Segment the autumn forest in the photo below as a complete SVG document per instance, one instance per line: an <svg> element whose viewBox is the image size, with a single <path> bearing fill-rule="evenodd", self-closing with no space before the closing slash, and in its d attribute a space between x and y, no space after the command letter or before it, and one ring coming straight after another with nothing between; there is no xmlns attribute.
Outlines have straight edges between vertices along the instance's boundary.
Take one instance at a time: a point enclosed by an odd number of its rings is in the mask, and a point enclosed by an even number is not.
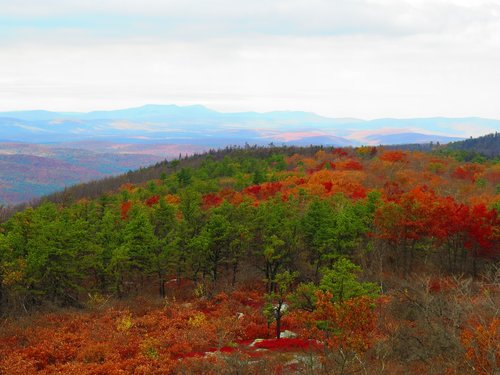
<svg viewBox="0 0 500 375"><path fill-rule="evenodd" d="M249 146L166 161L103 183L98 190L91 183L40 202L9 216L0 226L0 374L448 374L493 374L500 371L500 165L497 160L482 158L466 161L456 152L421 152L379 147L338 148L254 147Z"/></svg>

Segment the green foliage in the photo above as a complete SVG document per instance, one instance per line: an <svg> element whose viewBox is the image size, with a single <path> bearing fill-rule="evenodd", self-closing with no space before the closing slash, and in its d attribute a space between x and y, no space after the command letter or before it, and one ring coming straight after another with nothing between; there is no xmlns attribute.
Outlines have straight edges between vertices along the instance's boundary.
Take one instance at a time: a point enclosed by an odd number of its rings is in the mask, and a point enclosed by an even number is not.
<svg viewBox="0 0 500 375"><path fill-rule="evenodd" d="M499 133L492 133L481 137L468 139L463 141L453 142L447 145L441 152L454 157L461 162L473 162L482 163L486 161L486 157L490 158L494 157L498 158L500 155L500 149L499 145L500 135Z"/></svg>
<svg viewBox="0 0 500 375"><path fill-rule="evenodd" d="M157 239L154 233L153 227L144 211L138 208L134 208L131 213L129 220L123 231L123 242L122 246L125 250L130 260L130 267L141 272L147 271L151 267L150 255L155 247L157 246Z"/></svg>
<svg viewBox="0 0 500 375"><path fill-rule="evenodd" d="M313 311L315 308L317 300L316 293L318 289L318 286L311 282L307 283L300 283L289 297L289 300L292 308L295 309L309 311Z"/></svg>
<svg viewBox="0 0 500 375"><path fill-rule="evenodd" d="M191 179L192 179L190 170L186 168L182 168L177 174L177 178L178 182L181 187L185 187L189 185L191 183Z"/></svg>
<svg viewBox="0 0 500 375"><path fill-rule="evenodd" d="M376 284L368 282L360 282L356 276L361 272L361 268L342 256L333 265L331 269L323 269L323 274L319 286L313 283L302 283L298 285L288 298L292 308L311 312L316 309L318 291L327 292L333 296L333 301L338 302L343 302L353 298L364 296L371 297L375 297L379 295L380 289Z"/></svg>
<svg viewBox="0 0 500 375"><path fill-rule="evenodd" d="M276 290L265 294L265 300L266 302L263 308L263 313L267 319L269 325L274 322L276 322L276 337L280 339L281 329L281 320L284 315L288 313L289 309L285 304L286 299L291 290L292 285L294 281L298 276L297 272L284 271L276 274L274 279L272 280L277 289Z"/></svg>
<svg viewBox="0 0 500 375"><path fill-rule="evenodd" d="M408 209L396 197L389 199L385 186L376 188L377 181L371 181L362 186L357 182L367 171L340 171L334 153L321 153L321 161L307 155L300 160L290 151L278 152L274 148L230 154L212 154L191 159L160 164L161 173L142 184L132 184L128 179L114 191L93 200L87 199L72 203L67 199L56 203L45 203L18 213L0 226L0 304L32 307L48 301L63 305L80 305L81 297L94 294L126 296L146 285L156 285L162 298L166 295L170 279L189 279L204 286L208 296L212 291L211 286L234 285L237 280L255 276L264 278L269 299L276 301L280 293L281 274L286 270L300 270L302 279L313 283L302 284L287 298L292 305L305 310L315 309L317 285L324 291L331 292L338 301L361 295L375 295L378 289L375 285L358 281L359 268L346 260L362 255L369 266L384 262L395 253L392 237L383 237L382 228L401 237L405 229L400 225ZM414 214L409 225L419 226L418 238L410 237L405 246L418 256L438 240L421 234L423 225ZM467 259L466 228L449 239L453 248L450 257ZM487 167L471 188L489 195L495 193L494 176ZM481 234L494 245L495 222ZM329 157L332 161L332 170L314 171ZM425 173L429 173L428 163L415 159ZM332 193L345 187L345 195ZM489 204L490 208L499 207L497 202ZM357 188L355 197L348 192ZM362 163L374 162L367 157Z"/></svg>
<svg viewBox="0 0 500 375"><path fill-rule="evenodd" d="M320 267L327 263L332 264L334 260L341 256L349 255L358 245L363 234L367 232L372 221L379 199L379 195L370 193L367 204L359 203L353 203L349 201L342 196L336 196L331 200L325 200L315 199L309 206L302 221L302 225L307 243L314 250L313 255L313 260L316 265L316 273L318 273Z"/></svg>
<svg viewBox="0 0 500 375"><path fill-rule="evenodd" d="M259 169L258 169L254 172L252 180L253 185L254 184L260 184L265 181L265 178L263 172Z"/></svg>
<svg viewBox="0 0 500 375"><path fill-rule="evenodd" d="M286 163L284 157L284 155L280 154L273 154L269 159L268 161L271 167L277 171L284 171L286 168Z"/></svg>
<svg viewBox="0 0 500 375"><path fill-rule="evenodd" d="M359 282L356 275L361 272L361 268L350 261L346 258L341 258L335 262L335 263L331 269L324 270L323 276L319 286L321 290L332 293L334 300L341 302L356 297L365 296L376 297L381 290L376 284L368 282Z"/></svg>

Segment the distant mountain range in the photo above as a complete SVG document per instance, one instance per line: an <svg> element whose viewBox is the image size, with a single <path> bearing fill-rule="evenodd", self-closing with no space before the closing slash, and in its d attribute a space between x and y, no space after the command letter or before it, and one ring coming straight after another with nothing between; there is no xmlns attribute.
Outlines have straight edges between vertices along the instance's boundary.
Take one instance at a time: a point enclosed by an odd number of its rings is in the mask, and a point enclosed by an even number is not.
<svg viewBox="0 0 500 375"><path fill-rule="evenodd" d="M346 146L440 142L446 143L467 138L468 130L473 129L484 134L500 130L500 121L480 118L379 119L370 121L348 118L329 118L306 112L282 111L262 113L253 112L221 113L199 105L182 107L173 105L147 105L142 107L108 111L96 111L87 113L35 111L0 112L0 204L15 204L55 191L72 184L121 173L165 159L230 145L265 145L270 144L307 146L313 144L321 144L329 146Z"/></svg>
<svg viewBox="0 0 500 375"><path fill-rule="evenodd" d="M282 111L262 113L253 112L227 113L218 112L199 105L182 107L171 105L147 105L142 107L119 110L79 113L36 111L0 112L0 139L4 140L42 143L49 142L105 141L119 143L154 143L187 144L208 147L218 147L230 144L267 144L271 142L282 144L300 144L321 143L331 145L387 144L421 142L448 142L469 137L467 131L477 128L479 135L500 130L500 121L480 118L379 119L366 121L357 119L343 118L329 118L306 112Z"/></svg>

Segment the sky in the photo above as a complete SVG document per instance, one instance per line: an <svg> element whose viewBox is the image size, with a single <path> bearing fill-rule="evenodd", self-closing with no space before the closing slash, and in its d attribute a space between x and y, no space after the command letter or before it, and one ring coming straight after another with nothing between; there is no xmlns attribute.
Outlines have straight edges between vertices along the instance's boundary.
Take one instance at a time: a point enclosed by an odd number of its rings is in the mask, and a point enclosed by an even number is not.
<svg viewBox="0 0 500 375"><path fill-rule="evenodd" d="M151 104L202 104L217 110L230 112L241 111L301 110L332 117L352 117L366 119L393 117L401 118L442 116L453 117L475 116L500 118L500 1L472 0L205 0L0 0L0 111L32 109L67 111L84 111L121 108Z"/></svg>

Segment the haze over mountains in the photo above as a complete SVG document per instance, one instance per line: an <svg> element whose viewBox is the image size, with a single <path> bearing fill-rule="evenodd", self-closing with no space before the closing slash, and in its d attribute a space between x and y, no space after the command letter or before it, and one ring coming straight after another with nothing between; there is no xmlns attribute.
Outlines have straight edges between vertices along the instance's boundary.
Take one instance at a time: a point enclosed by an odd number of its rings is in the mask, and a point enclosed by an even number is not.
<svg viewBox="0 0 500 375"><path fill-rule="evenodd" d="M440 142L445 143L466 138L473 129L480 134L500 130L500 120L477 118L443 118L362 120L350 118L328 118L313 113L292 111L223 113L198 105L182 107L174 105L146 105L142 107L108 111L96 111L87 113L35 111L0 112L0 204L16 204L60 189L69 185L124 172L162 160L209 149L235 145L253 144L262 145L273 144L302 145L317 144L343 146Z"/></svg>
<svg viewBox="0 0 500 375"><path fill-rule="evenodd" d="M218 112L199 105L182 107L171 105L147 105L142 107L109 111L98 111L86 113L71 113L40 111L0 112L1 139L16 141L59 142L72 142L86 140L102 140L114 142L196 144L211 147L223 146L229 143L247 143L267 144L271 142L290 143L296 144L319 140L325 144L348 145L421 142L435 141L446 142L466 137L466 130L478 127L480 135L500 128L500 121L478 118L377 119L368 121L348 118L329 118L306 112L282 111L262 113L253 112L225 113Z"/></svg>

